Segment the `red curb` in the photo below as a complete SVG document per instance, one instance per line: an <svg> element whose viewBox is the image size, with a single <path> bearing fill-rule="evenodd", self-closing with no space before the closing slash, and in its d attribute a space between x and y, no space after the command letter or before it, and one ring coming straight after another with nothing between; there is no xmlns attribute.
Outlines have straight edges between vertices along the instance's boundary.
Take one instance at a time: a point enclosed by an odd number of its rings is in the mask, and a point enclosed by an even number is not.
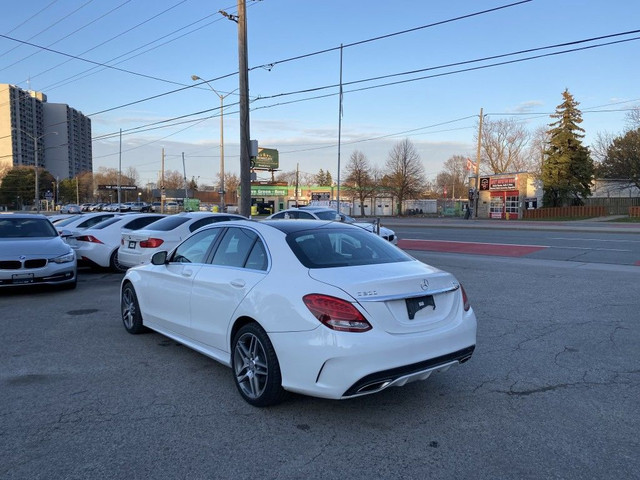
<svg viewBox="0 0 640 480"><path fill-rule="evenodd" d="M549 247L543 246L515 245L507 244L495 244L466 242L444 241L426 240L400 239L398 242L398 247L409 250L434 251L452 253L458 253L488 255L515 257L521 257L547 248Z"/></svg>

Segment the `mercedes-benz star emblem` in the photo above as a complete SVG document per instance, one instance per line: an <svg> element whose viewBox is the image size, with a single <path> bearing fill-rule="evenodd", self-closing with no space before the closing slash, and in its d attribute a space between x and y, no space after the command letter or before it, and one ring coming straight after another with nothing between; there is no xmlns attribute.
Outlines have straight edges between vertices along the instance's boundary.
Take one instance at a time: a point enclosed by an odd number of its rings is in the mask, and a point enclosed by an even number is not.
<svg viewBox="0 0 640 480"><path fill-rule="evenodd" d="M423 279L423 280L420 286L423 291L428 289L429 288L429 284L427 279Z"/></svg>

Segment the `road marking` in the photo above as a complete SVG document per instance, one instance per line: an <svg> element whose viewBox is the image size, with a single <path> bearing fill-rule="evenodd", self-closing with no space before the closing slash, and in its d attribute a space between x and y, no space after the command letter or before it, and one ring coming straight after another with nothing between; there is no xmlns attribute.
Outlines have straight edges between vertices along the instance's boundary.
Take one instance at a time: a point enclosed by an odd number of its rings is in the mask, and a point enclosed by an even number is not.
<svg viewBox="0 0 640 480"><path fill-rule="evenodd" d="M611 239L606 239L584 238L574 238L556 237L552 237L551 240L555 240L578 241L587 241L608 242L631 243L640 243L640 240L633 240Z"/></svg>

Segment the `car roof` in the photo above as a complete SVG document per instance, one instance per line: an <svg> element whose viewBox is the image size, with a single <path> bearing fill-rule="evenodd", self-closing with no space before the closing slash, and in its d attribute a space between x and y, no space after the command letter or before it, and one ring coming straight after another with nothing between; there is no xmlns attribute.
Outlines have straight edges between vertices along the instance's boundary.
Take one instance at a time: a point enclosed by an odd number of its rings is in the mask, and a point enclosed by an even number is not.
<svg viewBox="0 0 640 480"><path fill-rule="evenodd" d="M341 230L347 228L359 228L344 223L326 220L297 219L291 220L287 219L277 220L269 220L265 219L259 223L268 225L281 231L286 234L302 231L321 228L326 229Z"/></svg>
<svg viewBox="0 0 640 480"><path fill-rule="evenodd" d="M311 206L302 206L298 208L293 207L285 210L280 210L278 213L285 211L297 211L302 210L310 212L317 212L334 211L335 213L336 209L334 208L327 207Z"/></svg>
<svg viewBox="0 0 640 480"><path fill-rule="evenodd" d="M1 215L8 215L12 217L10 218L40 218L44 219L48 218L45 215L41 214L20 213L19 213L4 213Z"/></svg>

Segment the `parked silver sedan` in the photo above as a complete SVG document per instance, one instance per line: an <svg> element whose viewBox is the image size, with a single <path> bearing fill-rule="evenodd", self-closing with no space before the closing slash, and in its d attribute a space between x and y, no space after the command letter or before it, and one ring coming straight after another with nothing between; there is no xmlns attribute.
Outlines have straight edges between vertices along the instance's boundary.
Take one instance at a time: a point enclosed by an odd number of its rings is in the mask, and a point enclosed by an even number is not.
<svg viewBox="0 0 640 480"><path fill-rule="evenodd" d="M8 214L0 216L0 287L27 285L60 285L66 288L75 288L77 280L77 265L75 252L65 243L49 220L44 215L28 214Z"/></svg>

